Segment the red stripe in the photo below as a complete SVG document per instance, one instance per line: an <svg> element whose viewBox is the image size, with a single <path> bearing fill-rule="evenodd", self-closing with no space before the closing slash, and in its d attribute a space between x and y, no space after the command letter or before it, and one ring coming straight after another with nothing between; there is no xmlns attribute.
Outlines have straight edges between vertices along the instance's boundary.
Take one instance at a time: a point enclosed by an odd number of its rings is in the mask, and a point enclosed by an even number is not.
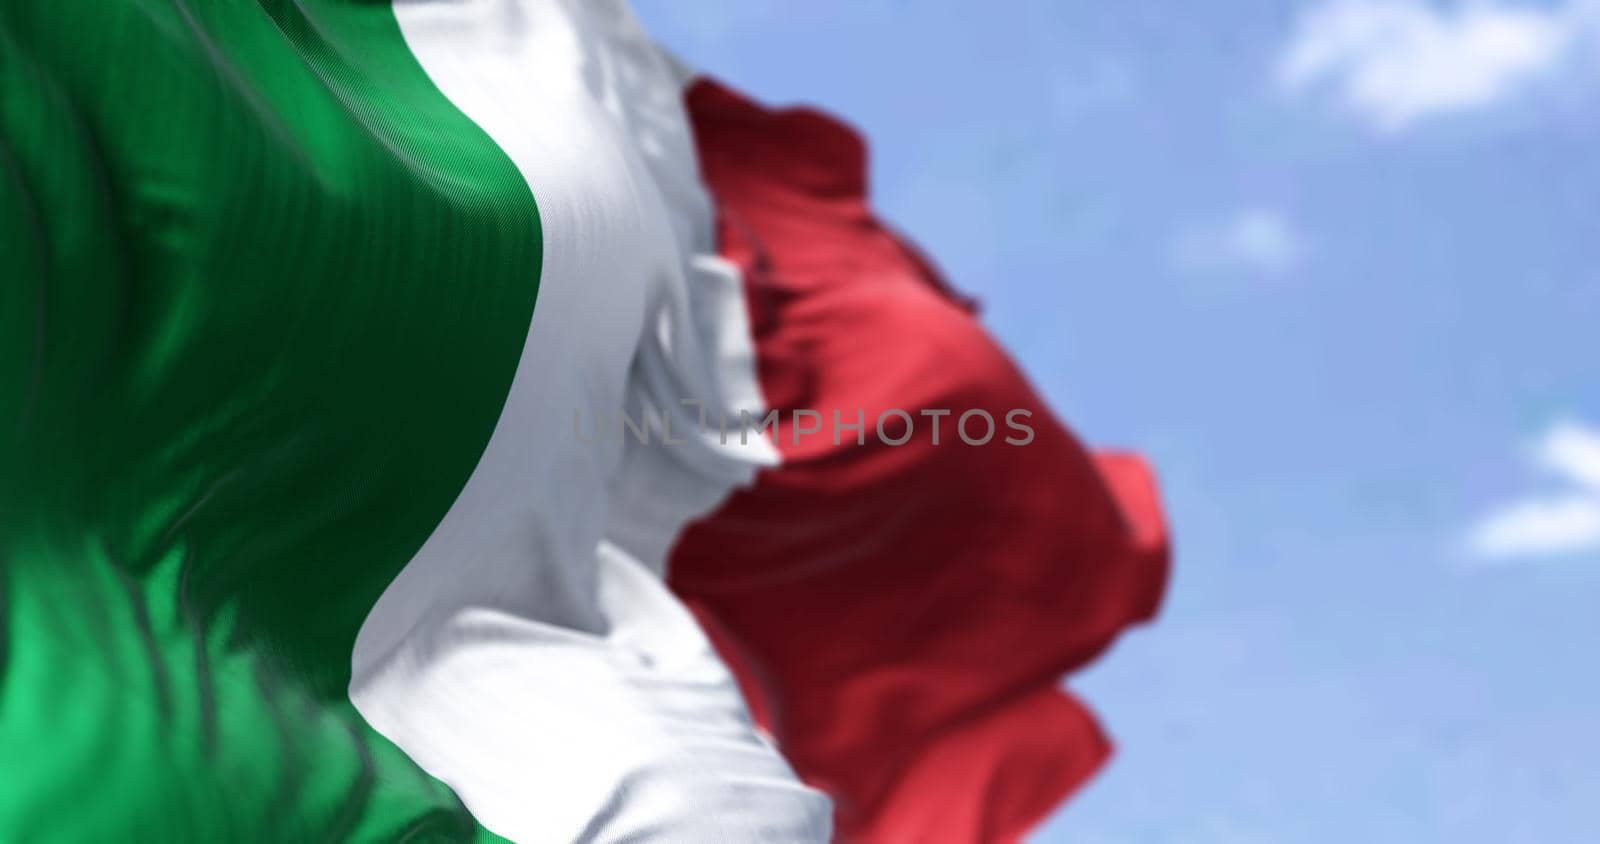
<svg viewBox="0 0 1600 844"><path fill-rule="evenodd" d="M739 674L759 713L801 775L834 795L841 841L1013 841L1091 774L1110 748L1083 707L1057 690L1060 676L1097 656L1125 626L1154 614L1167 572L1167 543L1152 476L1136 457L1092 456L1061 426L972 314L919 255L875 218L866 205L866 146L851 129L810 110L769 111L714 83L701 81L687 95L705 177L718 205L722 252L744 269L763 391L774 409L840 410L846 423L865 411L867 445L847 431L834 446L831 422L796 445L787 426L776 441L784 462L684 534L671 560L672 584L700 613ZM887 409L987 410L1000 429L988 446L966 446L945 417L935 446L928 418L916 418L911 442L894 448L879 439L872 422ZM1031 409L1035 440L1024 447L1004 444L1006 412Z"/></svg>

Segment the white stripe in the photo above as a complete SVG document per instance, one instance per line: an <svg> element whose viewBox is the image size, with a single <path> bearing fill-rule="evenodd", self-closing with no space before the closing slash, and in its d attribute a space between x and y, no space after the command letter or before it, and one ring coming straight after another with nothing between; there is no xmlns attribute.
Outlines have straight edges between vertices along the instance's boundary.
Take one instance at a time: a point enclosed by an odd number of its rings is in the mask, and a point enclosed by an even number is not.
<svg viewBox="0 0 1600 844"><path fill-rule="evenodd" d="M589 446L579 443L573 418L652 410L685 435L696 414L681 398L735 409L761 407L739 276L712 257L712 221L673 73L621 3L548 0L396 1L396 14L408 44L439 88L502 147L531 186L539 207L545 247L541 286L528 338L502 418L459 500L370 613L354 647L351 699L371 724L457 792L487 828L519 841L827 841L828 800L799 783L777 753L756 734L730 675L659 577L669 543L687 520L707 510L776 454L765 440L724 446L710 433L677 447L625 445L615 431Z"/></svg>

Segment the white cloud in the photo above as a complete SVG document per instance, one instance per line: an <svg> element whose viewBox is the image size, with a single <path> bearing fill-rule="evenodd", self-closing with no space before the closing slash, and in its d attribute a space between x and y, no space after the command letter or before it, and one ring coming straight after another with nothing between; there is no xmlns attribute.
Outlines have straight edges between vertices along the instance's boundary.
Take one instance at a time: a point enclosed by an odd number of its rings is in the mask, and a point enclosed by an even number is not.
<svg viewBox="0 0 1600 844"><path fill-rule="evenodd" d="M1194 227L1179 237L1175 250L1180 263L1192 269L1245 269L1273 275L1282 274L1298 265L1305 251L1303 239L1286 219L1276 211L1256 208L1243 210L1221 224Z"/></svg>
<svg viewBox="0 0 1600 844"><path fill-rule="evenodd" d="M1530 496L1510 504L1491 514L1474 528L1468 538L1468 546L1475 555L1486 558L1510 558L1600 550L1600 431L1569 421L1555 424L1533 448L1533 461L1541 468L1564 479L1571 488L1560 493Z"/></svg>
<svg viewBox="0 0 1600 844"><path fill-rule="evenodd" d="M1565 476L1569 480L1600 494L1600 432L1571 421L1566 421L1553 426L1539 444L1537 454L1540 465L1552 472Z"/></svg>
<svg viewBox="0 0 1600 844"><path fill-rule="evenodd" d="M1400 131L1427 117L1493 106L1563 68L1583 45L1591 42L1600 22L1593 0L1573 0L1553 6L1512 5L1501 0L1436 5L1425 0L1325 0L1302 16L1296 34L1281 57L1278 71L1280 84L1295 94L1314 88L1330 88L1345 105L1385 131Z"/></svg>
<svg viewBox="0 0 1600 844"><path fill-rule="evenodd" d="M1558 497L1537 498L1516 503L1491 516L1477 527L1470 540L1472 549L1480 556L1491 558L1543 555L1600 548L1600 495L1568 494Z"/></svg>

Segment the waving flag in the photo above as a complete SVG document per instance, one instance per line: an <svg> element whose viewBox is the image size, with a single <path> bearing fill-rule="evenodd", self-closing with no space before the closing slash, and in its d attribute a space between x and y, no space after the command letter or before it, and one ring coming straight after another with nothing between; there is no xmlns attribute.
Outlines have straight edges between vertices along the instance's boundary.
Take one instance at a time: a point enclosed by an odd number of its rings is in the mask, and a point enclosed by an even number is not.
<svg viewBox="0 0 1600 844"><path fill-rule="evenodd" d="M1083 708L1056 688L1061 675L1097 656L1125 625L1154 615L1166 576L1166 539L1150 473L1132 455L1088 453L1064 430L927 261L874 217L866 202L866 148L854 132L814 110L769 111L711 81L700 81L687 95L706 179L718 203L722 247L745 277L763 391L774 408L849 408L821 422L819 437L776 437L781 463L685 534L673 559L673 585L710 618L780 745L802 774L834 795L841 838L874 842L1015 840L1104 760L1109 746Z"/></svg>
<svg viewBox="0 0 1600 844"><path fill-rule="evenodd" d="M641 33L620 1L227 3L68 0L0 6L0 516L0 840L409 841L986 841L1013 838L1105 756L1105 739L1055 682L1155 608L1166 562L1150 476L1133 457L1091 457L1065 433L932 269L866 211L862 145L846 130L811 112L771 113L710 82L693 82Z"/></svg>

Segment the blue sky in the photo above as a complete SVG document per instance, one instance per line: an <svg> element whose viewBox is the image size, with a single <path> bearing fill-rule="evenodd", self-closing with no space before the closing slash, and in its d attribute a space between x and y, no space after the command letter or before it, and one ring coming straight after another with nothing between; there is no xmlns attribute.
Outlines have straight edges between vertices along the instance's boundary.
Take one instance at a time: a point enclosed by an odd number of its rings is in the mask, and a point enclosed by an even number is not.
<svg viewBox="0 0 1600 844"><path fill-rule="evenodd" d="M1037 842L1571 842L1595 840L1600 810L1600 354L1600 7L1585 0L1539 3L1346 0L1116 3L1052 0L980 3L943 0L635 0L646 25L688 61L769 101L817 103L861 126L874 146L876 205L931 252L957 285L985 301L985 319L1066 418L1092 443L1134 446L1153 458L1161 474L1179 551L1165 614L1070 683L1102 714L1120 753L1102 776L1038 832Z"/></svg>

